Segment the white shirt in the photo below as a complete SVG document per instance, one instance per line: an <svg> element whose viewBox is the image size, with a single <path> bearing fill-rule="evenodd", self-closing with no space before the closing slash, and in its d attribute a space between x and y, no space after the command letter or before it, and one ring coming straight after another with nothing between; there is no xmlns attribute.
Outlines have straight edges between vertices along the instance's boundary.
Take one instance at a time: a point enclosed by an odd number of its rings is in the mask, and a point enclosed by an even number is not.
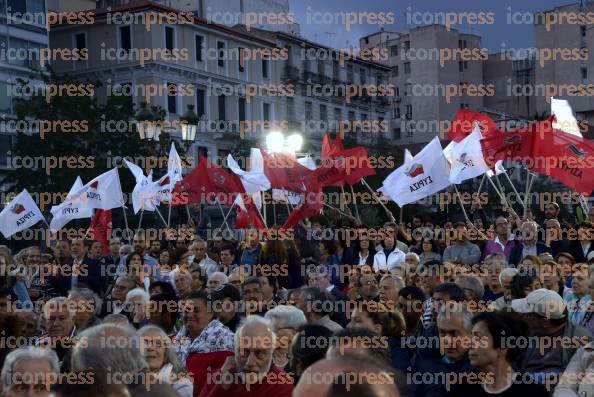
<svg viewBox="0 0 594 397"><path fill-rule="evenodd" d="M365 265L368 257L369 257L369 251L368 251L366 256L362 256L361 252L359 252L359 260L358 265L361 266Z"/></svg>
<svg viewBox="0 0 594 397"><path fill-rule="evenodd" d="M382 270L386 270L390 271L398 266L403 264L405 260L405 253L399 249L395 247L393 251L389 254L387 258L383 249L377 252L374 257L373 268L375 272Z"/></svg>

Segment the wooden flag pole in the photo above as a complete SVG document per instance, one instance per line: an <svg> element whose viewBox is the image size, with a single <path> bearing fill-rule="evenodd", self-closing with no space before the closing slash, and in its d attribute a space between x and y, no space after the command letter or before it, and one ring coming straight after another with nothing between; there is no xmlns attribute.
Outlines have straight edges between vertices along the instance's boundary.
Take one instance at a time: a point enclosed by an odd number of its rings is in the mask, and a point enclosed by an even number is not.
<svg viewBox="0 0 594 397"><path fill-rule="evenodd" d="M225 225L231 234L233 233L227 222L227 220L229 216L235 205L235 201L230 208L226 215L223 212L224 217L223 219L223 223L221 223L221 225L214 234L214 236L222 230L223 225ZM219 204L221 210L222 212L222 207L218 201L217 199L217 201Z"/></svg>
<svg viewBox="0 0 594 397"><path fill-rule="evenodd" d="M530 180L530 182L527 188L524 205L525 207L526 209L527 207L528 199L531 192L534 181L536 179L536 175L535 175L530 172L529 171L529 175L531 175Z"/></svg>
<svg viewBox="0 0 594 397"><path fill-rule="evenodd" d="M170 225L171 216L172 206L172 196L169 201L168 215L167 220L167 226L169 229ZM173 192L171 192L171 195L173 196Z"/></svg>
<svg viewBox="0 0 594 397"><path fill-rule="evenodd" d="M136 234L138 234L141 228L142 221L144 212L144 208L141 209L141 214L139 219L139 223L137 229Z"/></svg>
<svg viewBox="0 0 594 397"><path fill-rule="evenodd" d="M392 222L394 222L396 221L393 215L385 205L378 199L378 201L382 207L386 212ZM362 179L361 177L361 181L363 185L367 187L367 188L371 193L372 195L375 194L375 193L368 184L363 177Z"/></svg>
<svg viewBox="0 0 594 397"><path fill-rule="evenodd" d="M487 178L496 192L499 196L501 201L506 205L515 216L519 218L519 217L513 208L509 204L502 191L499 190L495 185L491 179L487 175ZM495 177L496 181L498 182L498 180L496 176ZM497 184L501 187L500 183Z"/></svg>
<svg viewBox="0 0 594 397"><path fill-rule="evenodd" d="M228 230L231 232L231 228L229 226L227 222L227 217L224 212L222 206L218 200L216 200L219 207L221 213L223 217L223 221ZM233 203L234 204L230 207L229 214L234 205L236 203Z"/></svg>
<svg viewBox="0 0 594 397"><path fill-rule="evenodd" d="M467 222L480 234L483 239L487 240L487 236L484 235L470 220L468 216L463 203L459 192L456 185L454 183L454 187L458 200L463 212L463 214Z"/></svg>
<svg viewBox="0 0 594 397"><path fill-rule="evenodd" d="M125 205L122 204L122 207L121 207L123 211L125 224L128 243L129 244L131 244L130 234L129 234L131 230L129 228Z"/></svg>
<svg viewBox="0 0 594 397"><path fill-rule="evenodd" d="M357 220L353 216L346 213L342 211L338 208L332 206L326 203L325 203L323 205L331 209L348 218L352 220Z"/></svg>
<svg viewBox="0 0 594 397"><path fill-rule="evenodd" d="M161 213L156 206L155 209L163 223L165 224L163 225L167 225L166 221L165 220L165 219Z"/></svg>
<svg viewBox="0 0 594 397"><path fill-rule="evenodd" d="M356 198L354 191L354 189L352 185L349 185L350 187L351 192L355 208L355 212L357 219L360 224L362 224L361 220L357 203Z"/></svg>

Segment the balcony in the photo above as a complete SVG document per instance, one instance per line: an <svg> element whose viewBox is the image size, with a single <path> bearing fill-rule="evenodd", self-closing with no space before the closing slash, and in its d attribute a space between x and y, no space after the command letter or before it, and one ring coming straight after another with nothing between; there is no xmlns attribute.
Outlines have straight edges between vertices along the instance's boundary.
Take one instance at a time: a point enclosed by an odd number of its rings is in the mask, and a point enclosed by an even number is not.
<svg viewBox="0 0 594 397"><path fill-rule="evenodd" d="M300 74L298 67L288 65L284 67L283 72L281 78L284 82L291 82L295 83L299 80Z"/></svg>

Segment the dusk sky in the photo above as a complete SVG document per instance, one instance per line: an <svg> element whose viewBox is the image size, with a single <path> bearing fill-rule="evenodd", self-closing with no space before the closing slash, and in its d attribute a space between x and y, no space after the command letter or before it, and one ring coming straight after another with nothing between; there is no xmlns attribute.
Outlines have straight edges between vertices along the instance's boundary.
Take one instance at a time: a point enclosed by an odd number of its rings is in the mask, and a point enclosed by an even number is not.
<svg viewBox="0 0 594 397"><path fill-rule="evenodd" d="M313 1L309 0L291 0L291 11L295 13L298 21L301 25L301 34L310 40L335 47L345 48L351 45L358 48L359 38L379 30L381 26L368 24L354 26L350 31L346 31L345 27L337 24L327 25L307 24L307 14L315 12L362 12L369 11L389 13L394 11L396 23L384 26L385 30L405 31L412 26L407 26L406 13L408 7L412 7L412 12L495 12L495 23L491 25L453 26L465 32L471 32L483 36L482 45L492 51L500 49L503 42L509 47L521 48L533 46L533 24L511 25L507 24L508 7L511 7L511 12L532 12L548 10L560 5L575 3L570 1L550 0L505 0L487 1L465 0L326 0Z"/></svg>

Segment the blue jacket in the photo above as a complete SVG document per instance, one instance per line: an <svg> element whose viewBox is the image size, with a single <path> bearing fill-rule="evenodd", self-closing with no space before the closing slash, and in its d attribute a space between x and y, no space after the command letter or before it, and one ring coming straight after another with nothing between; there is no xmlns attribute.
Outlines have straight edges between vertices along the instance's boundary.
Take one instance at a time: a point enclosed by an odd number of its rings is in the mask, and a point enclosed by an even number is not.
<svg viewBox="0 0 594 397"><path fill-rule="evenodd" d="M436 358L419 357L413 366L410 376L409 395L416 397L447 397L447 392L446 385L441 382L448 377L443 375L435 376L439 374L456 373L456 374L465 373L476 373L479 371L471 366L469 360L465 358L457 362L452 362L444 356ZM434 383L425 382L426 378L434 379ZM424 375L425 374L432 374L431 377Z"/></svg>

